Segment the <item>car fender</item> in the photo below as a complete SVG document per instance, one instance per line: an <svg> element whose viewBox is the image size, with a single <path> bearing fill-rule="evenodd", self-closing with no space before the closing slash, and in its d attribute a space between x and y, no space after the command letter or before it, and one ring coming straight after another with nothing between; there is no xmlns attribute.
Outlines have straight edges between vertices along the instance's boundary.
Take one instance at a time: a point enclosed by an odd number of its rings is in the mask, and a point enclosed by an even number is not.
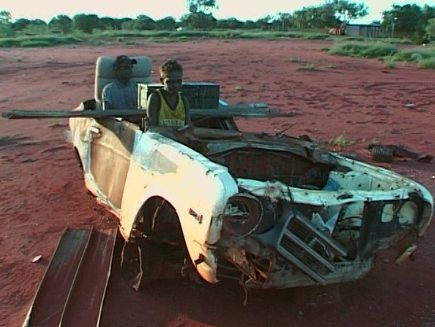
<svg viewBox="0 0 435 327"><path fill-rule="evenodd" d="M212 162L197 152L177 142L146 133L137 133L137 144L133 152L125 187L121 210L120 229L121 233L127 241L130 237L136 221L142 213L141 208L149 199L157 196L163 198L173 206L177 213L189 254L193 262L197 262L197 269L204 278L211 282L215 282L216 260L209 245L214 243L220 238L221 226L220 215L223 211L229 197L238 192L238 186L234 179L228 172L227 168Z"/></svg>

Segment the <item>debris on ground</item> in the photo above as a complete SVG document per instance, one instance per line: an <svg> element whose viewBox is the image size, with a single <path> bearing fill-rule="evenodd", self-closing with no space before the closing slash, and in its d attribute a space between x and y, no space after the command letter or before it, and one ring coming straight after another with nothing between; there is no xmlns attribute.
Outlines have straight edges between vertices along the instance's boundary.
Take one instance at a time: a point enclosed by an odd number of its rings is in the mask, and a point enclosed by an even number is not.
<svg viewBox="0 0 435 327"><path fill-rule="evenodd" d="M31 262L33 263L37 263L38 262L42 259L42 255L37 255L39 256L35 256L32 260Z"/></svg>
<svg viewBox="0 0 435 327"><path fill-rule="evenodd" d="M402 145L393 145L373 144L369 144L368 148L372 155L372 158L374 161L391 163L393 161L393 157L404 157L413 159L417 161L428 163L432 162L433 156L429 154L417 152L411 150Z"/></svg>

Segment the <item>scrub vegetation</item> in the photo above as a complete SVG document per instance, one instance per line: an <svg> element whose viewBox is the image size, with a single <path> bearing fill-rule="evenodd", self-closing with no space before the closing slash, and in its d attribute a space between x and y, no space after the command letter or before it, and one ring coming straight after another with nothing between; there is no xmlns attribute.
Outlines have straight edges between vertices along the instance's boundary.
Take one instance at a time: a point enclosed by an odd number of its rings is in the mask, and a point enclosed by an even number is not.
<svg viewBox="0 0 435 327"><path fill-rule="evenodd" d="M34 36L26 36L14 37L0 38L0 47L40 47L53 46L67 44L78 43L84 41L77 37L71 35L69 36L44 35L36 35Z"/></svg>
<svg viewBox="0 0 435 327"><path fill-rule="evenodd" d="M358 42L348 42L344 43L338 43L334 45L329 49L328 53L339 55L359 57L374 58L387 56L391 56L397 53L398 49L393 46L379 42L374 43Z"/></svg>
<svg viewBox="0 0 435 327"><path fill-rule="evenodd" d="M370 58L379 58L385 62L387 68L395 68L395 62L406 62L418 64L418 67L428 69L435 69L435 45L428 45L407 49L400 49L399 47L379 42L341 42L333 45L328 51L331 54L347 56Z"/></svg>
<svg viewBox="0 0 435 327"><path fill-rule="evenodd" d="M342 133L333 138L329 140L329 145L333 147L343 148L349 146L353 145L357 142L356 141L349 139L349 137L345 134L347 133L343 131Z"/></svg>
<svg viewBox="0 0 435 327"><path fill-rule="evenodd" d="M236 18L216 19L213 14L218 5L216 0L186 0L189 11L177 21L171 16L155 20L143 13L134 18L123 18L101 17L95 14L78 14L71 17L60 15L53 17L48 23L40 19L13 18L9 12L0 10L0 48L15 47L44 47L83 42L98 45L120 43L129 45L134 44L143 38L151 42L181 42L199 38L240 39L274 39L293 38L327 40L334 40L334 45L328 50L332 54L372 58L385 58L387 64L393 66L396 61L414 62L421 68L434 68L433 49L426 51L402 51L396 47L401 44L427 44L435 40L435 6L425 5L421 7L415 4L395 5L383 13L382 20L368 25L373 31L376 26L376 37L367 38L363 32L345 34L347 25L350 21L366 16L369 10L365 5L343 0L326 1L320 5L305 7L292 13L280 13L253 20L240 21Z"/></svg>

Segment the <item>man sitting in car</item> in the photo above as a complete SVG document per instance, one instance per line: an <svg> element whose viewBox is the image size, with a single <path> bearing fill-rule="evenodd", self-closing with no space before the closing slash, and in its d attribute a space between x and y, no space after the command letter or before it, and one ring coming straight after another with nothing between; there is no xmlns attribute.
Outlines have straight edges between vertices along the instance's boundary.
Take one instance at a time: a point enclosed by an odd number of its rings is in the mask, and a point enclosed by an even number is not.
<svg viewBox="0 0 435 327"><path fill-rule="evenodd" d="M131 80L133 65L137 63L137 61L125 55L121 55L116 58L113 66L115 77L115 79L104 87L102 93L103 110L122 109L137 109L137 84Z"/></svg>
<svg viewBox="0 0 435 327"><path fill-rule="evenodd" d="M189 105L188 101L181 91L182 85L183 70L181 65L175 60L169 60L160 66L160 80L163 85L163 88L158 90L150 95L147 105L147 112L150 126L182 127L183 126L190 123L189 110Z"/></svg>

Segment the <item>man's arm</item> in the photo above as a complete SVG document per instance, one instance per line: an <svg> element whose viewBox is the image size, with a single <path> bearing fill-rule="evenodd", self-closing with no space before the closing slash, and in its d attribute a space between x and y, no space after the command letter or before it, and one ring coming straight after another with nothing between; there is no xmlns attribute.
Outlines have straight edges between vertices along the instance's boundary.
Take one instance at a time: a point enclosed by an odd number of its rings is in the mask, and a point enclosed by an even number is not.
<svg viewBox="0 0 435 327"><path fill-rule="evenodd" d="M160 105L160 99L158 94L156 93L152 93L148 99L147 104L147 114L150 126L158 126L159 124L158 120Z"/></svg>
<svg viewBox="0 0 435 327"><path fill-rule="evenodd" d="M102 98L103 110L107 110L114 109L113 107L112 94L110 84L108 84L103 88L102 93Z"/></svg>

